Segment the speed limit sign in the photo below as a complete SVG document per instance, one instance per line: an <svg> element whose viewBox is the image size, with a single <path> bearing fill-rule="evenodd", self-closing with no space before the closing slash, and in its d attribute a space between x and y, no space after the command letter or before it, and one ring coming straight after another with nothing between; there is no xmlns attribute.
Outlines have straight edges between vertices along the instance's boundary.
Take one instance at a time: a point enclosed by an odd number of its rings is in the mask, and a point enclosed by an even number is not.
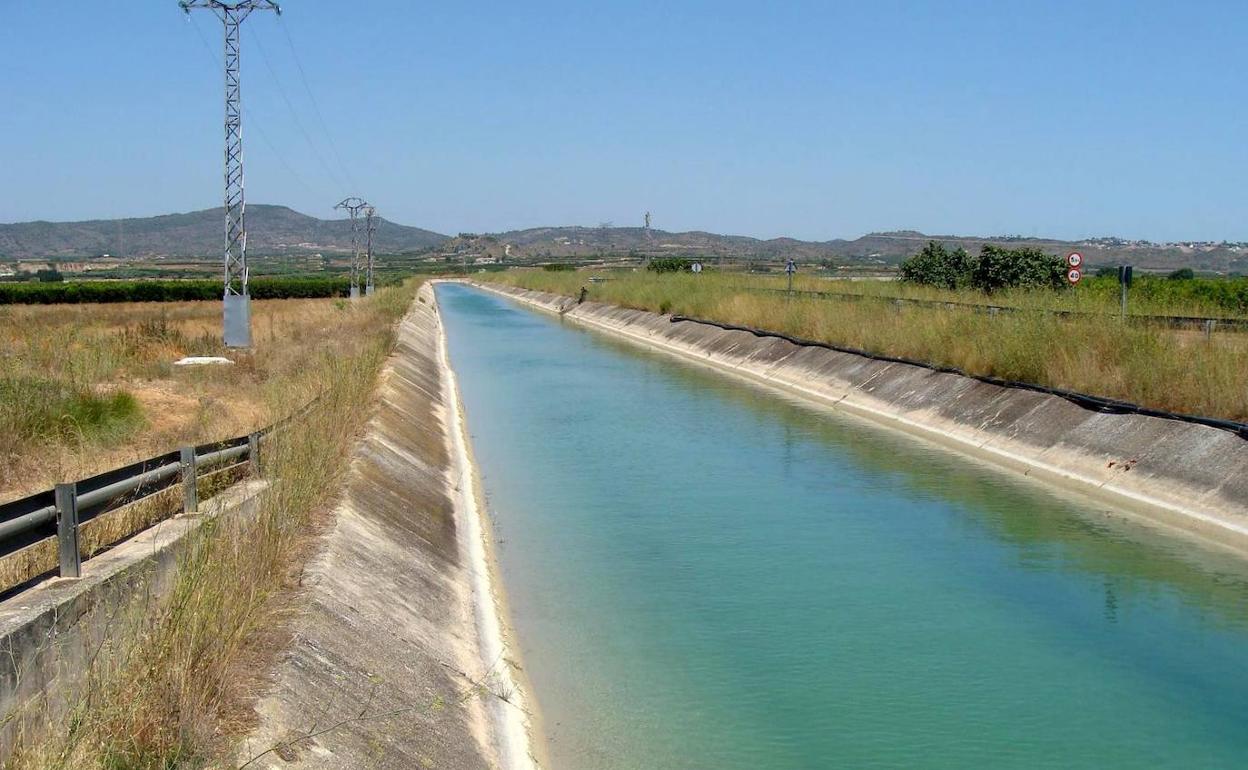
<svg viewBox="0 0 1248 770"><path fill-rule="evenodd" d="M1066 259L1067 263L1070 268L1080 268L1082 264L1083 258L1081 254L1077 252L1071 252Z"/></svg>
<svg viewBox="0 0 1248 770"><path fill-rule="evenodd" d="M1082 272L1077 268L1072 267L1067 273L1067 278L1070 284L1075 285L1082 279Z"/></svg>

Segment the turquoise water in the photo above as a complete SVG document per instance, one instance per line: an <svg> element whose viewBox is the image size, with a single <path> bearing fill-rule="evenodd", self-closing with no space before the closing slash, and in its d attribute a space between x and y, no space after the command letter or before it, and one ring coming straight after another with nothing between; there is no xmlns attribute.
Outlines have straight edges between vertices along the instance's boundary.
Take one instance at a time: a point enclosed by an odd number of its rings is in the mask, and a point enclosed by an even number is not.
<svg viewBox="0 0 1248 770"><path fill-rule="evenodd" d="M656 354L639 351L464 286L441 285L438 294L497 539L500 563L525 666L541 710L555 770L638 768L1008 767L1248 767L1248 570L1236 559L1153 533L1099 508L918 442Z"/></svg>

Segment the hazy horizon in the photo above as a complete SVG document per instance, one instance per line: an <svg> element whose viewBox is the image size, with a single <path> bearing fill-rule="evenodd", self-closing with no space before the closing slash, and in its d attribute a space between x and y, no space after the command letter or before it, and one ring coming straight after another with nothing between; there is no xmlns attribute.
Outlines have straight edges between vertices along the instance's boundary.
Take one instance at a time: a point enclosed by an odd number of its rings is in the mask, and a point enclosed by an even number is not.
<svg viewBox="0 0 1248 770"><path fill-rule="evenodd" d="M1014 233L931 232L902 227L851 234L835 235L827 238L805 239L785 234L761 236L732 232L723 232L697 228L676 230L654 226L654 232L666 232L674 235L697 232L704 232L719 236L755 238L762 241L789 238L810 242L849 241L872 235L885 235L904 232L914 232L935 238L1001 239L1022 237L1071 242L1099 238L1117 238L1134 241L1148 241L1159 244L1170 243L1221 242L1225 239L1180 238L1169 241L1156 241L1114 233L1106 233L1070 238L1065 238L1044 233L1033 235ZM462 229L440 230L418 223L398 221L388 217L380 217L395 224L429 230L452 238L462 233L490 235L541 229L560 229L567 228L600 229L603 223L556 223L536 224L511 228L506 230L488 229L472 231ZM185 215L222 208L218 205L183 211L169 211L150 214L65 220L40 219L9 222L0 222L0 226L32 224L43 222L54 224L72 224L95 221L114 221ZM288 205L256 201L247 203L248 208L256 206L284 207L298 213L324 220L331 220L346 217L318 216ZM610 222L612 228L641 228L643 223Z"/></svg>

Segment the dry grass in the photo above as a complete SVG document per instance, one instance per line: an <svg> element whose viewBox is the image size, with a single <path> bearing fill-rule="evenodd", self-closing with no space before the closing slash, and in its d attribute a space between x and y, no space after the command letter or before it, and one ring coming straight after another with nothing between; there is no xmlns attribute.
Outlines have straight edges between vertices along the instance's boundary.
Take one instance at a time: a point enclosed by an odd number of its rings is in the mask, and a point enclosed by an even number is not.
<svg viewBox="0 0 1248 770"><path fill-rule="evenodd" d="M10 499L176 448L239 435L265 425L282 413L275 410L275 393L293 393L310 399L317 389L304 362L326 352L345 352L370 319L349 311L343 300L272 300L253 303L255 351L249 355L230 354L238 363L228 367L174 367L171 363L185 355L223 355L218 303L132 303L112 305L0 306L0 392L11 396L0 400L0 500ZM131 397L135 408L128 411L112 407L119 396Z"/></svg>
<svg viewBox="0 0 1248 770"><path fill-rule="evenodd" d="M171 589L159 599L141 595L114 625L88 672L82 698L71 705L68 716L27 728L7 769L80 768L91 770L134 770L215 767L229 761L235 739L252 725L251 701L275 651L284 646L290 603L318 523L341 487L352 444L369 411L379 370L393 345L394 324L412 299L413 288L389 289L342 312L334 339L324 339L301 357L298 377L266 380L264 409L271 414L287 413L306 401L310 392L323 394L315 409L266 444L263 463L267 486L256 517L219 517L203 525L187 542Z"/></svg>
<svg viewBox="0 0 1248 770"><path fill-rule="evenodd" d="M659 275L618 271L606 283L590 284L586 272L511 271L477 276L486 280L571 295L587 285L590 299L655 311L678 313L783 332L805 338L954 367L974 373L1068 389L1174 411L1237 420L1248 420L1248 391L1243 374L1248 363L1248 334L1216 334L1207 340L1202 334L1120 324L1111 319L1067 320L1040 313L992 316L967 310L794 298L749 291L759 280L742 275ZM767 285L777 285L776 279L764 279Z"/></svg>

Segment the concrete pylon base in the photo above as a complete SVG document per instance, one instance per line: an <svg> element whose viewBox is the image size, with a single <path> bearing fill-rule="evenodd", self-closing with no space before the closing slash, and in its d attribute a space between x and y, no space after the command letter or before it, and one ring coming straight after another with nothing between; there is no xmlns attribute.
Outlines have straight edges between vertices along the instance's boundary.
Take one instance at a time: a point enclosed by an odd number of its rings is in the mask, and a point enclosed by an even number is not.
<svg viewBox="0 0 1248 770"><path fill-rule="evenodd" d="M250 320L250 296L246 294L240 294L225 293L223 303L223 334L225 346L229 348L250 348L252 344Z"/></svg>

